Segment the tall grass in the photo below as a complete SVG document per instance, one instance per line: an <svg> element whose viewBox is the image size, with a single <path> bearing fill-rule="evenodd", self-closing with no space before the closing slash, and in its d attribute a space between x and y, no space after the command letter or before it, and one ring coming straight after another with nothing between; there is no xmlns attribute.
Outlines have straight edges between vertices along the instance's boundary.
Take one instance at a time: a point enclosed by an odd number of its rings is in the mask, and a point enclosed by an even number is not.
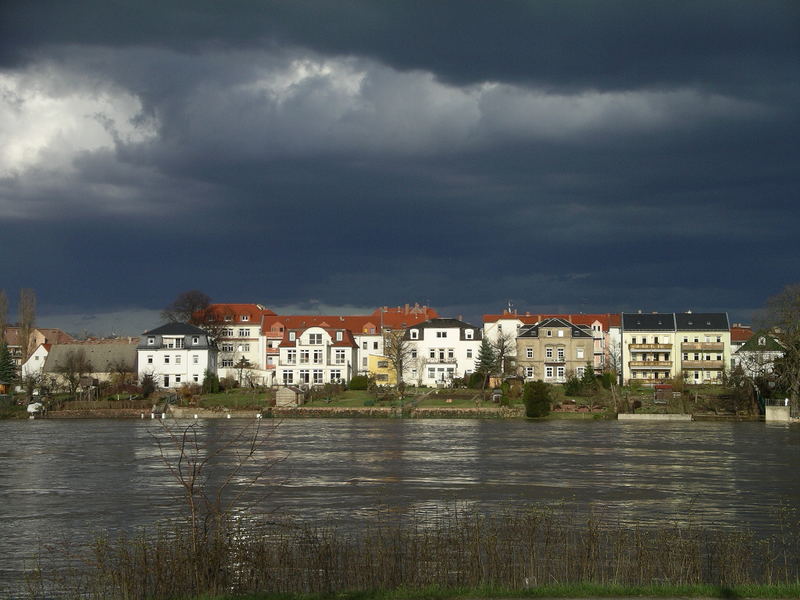
<svg viewBox="0 0 800 600"><path fill-rule="evenodd" d="M50 572L44 565L32 579L31 597L49 597L54 589L92 599L166 599L221 594L337 594L380 590L471 589L522 590L569 584L619 586L714 586L724 588L770 584L799 584L800 532L795 511L786 511L785 533L760 538L749 531L711 529L687 522L655 527L631 527L560 506L521 508L487 516L459 509L431 517L418 516L397 520L388 516L356 528L299 525L289 522L254 523L222 514L195 532L187 522L136 537L100 538L83 556L83 568L64 573Z"/></svg>

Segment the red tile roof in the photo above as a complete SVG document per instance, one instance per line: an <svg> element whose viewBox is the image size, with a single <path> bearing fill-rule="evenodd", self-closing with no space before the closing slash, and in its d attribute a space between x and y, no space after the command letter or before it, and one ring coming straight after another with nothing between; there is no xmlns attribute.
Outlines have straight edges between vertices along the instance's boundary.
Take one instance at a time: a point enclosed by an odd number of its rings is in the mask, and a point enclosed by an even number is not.
<svg viewBox="0 0 800 600"><path fill-rule="evenodd" d="M298 339L304 332L312 327L320 327L326 331L332 340L331 346L338 347L358 347L350 330L343 328L333 328L320 325L312 325L306 327L285 329L282 340L279 345L281 347L294 347L297 341L289 341L289 333L293 331ZM336 340L336 334L339 330L343 332L342 340Z"/></svg>
<svg viewBox="0 0 800 600"><path fill-rule="evenodd" d="M262 334L272 337L282 336L281 326L284 330L293 329L302 329L312 326L317 326L348 329L356 335L363 334L380 334L382 328L399 329L417 324L439 316L436 311L426 306L414 305L406 305L402 307L380 307L368 315L274 315L265 318L262 324Z"/></svg>
<svg viewBox="0 0 800 600"><path fill-rule="evenodd" d="M733 343L744 343L753 336L753 332L751 326L734 325L730 327L731 341Z"/></svg>
<svg viewBox="0 0 800 600"><path fill-rule="evenodd" d="M521 314L514 312L505 311L501 314L489 314L483 315L483 319L484 323L491 323L496 322L501 319L517 319L527 325L536 323L544 319L551 318L558 318L565 319L576 325L591 325L596 321L600 322L603 331L608 331L610 327L621 327L621 317L619 313L591 313L587 314L583 313L541 314L532 314L528 312Z"/></svg>
<svg viewBox="0 0 800 600"><path fill-rule="evenodd" d="M272 316L276 314L269 309L259 304L237 303L217 303L209 305L204 315L197 315L197 319L206 321L210 318L221 323L227 322L236 324L245 323L250 323L261 324L263 317ZM231 321L225 321L225 317L231 317ZM248 320L242 320L242 316L247 316Z"/></svg>

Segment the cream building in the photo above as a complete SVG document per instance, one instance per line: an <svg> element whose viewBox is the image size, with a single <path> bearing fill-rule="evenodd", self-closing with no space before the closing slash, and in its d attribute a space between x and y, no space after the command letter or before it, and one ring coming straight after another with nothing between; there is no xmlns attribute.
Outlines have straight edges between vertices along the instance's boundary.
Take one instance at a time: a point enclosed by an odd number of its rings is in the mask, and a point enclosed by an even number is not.
<svg viewBox="0 0 800 600"><path fill-rule="evenodd" d="M549 383L563 383L571 372L581 377L588 365L593 365L594 343L593 330L588 326L579 326L561 318L549 318L521 329L516 339L517 372L527 380L542 380Z"/></svg>

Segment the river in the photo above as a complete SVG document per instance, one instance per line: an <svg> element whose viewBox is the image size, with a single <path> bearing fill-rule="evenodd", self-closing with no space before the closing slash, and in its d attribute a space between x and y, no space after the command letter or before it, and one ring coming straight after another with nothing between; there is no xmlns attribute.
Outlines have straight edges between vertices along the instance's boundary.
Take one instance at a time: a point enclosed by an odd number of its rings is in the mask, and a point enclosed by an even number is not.
<svg viewBox="0 0 800 600"><path fill-rule="evenodd" d="M489 511L528 503L568 501L580 509L609 515L616 521L647 524L691 518L713 527L750 527L765 534L774 531L780 504L800 500L800 427L759 423L570 421L346 419L300 419L283 421L265 437L273 422L262 421L261 441L253 454L260 466L275 461L251 490L247 512L293 515L299 519L351 526L382 511L424 514L458 505ZM157 439L168 447L170 442L159 422L112 420L0 421L0 558L0 581L15 582L43 545L82 542L104 531L132 530L181 513L181 489L166 464L176 465L174 454L163 461ZM246 424L239 419L198 421L198 443L218 449ZM211 489L232 471L237 459L225 450L207 470ZM256 471L237 472L228 490L244 489ZM168 423L179 434L187 422Z"/></svg>

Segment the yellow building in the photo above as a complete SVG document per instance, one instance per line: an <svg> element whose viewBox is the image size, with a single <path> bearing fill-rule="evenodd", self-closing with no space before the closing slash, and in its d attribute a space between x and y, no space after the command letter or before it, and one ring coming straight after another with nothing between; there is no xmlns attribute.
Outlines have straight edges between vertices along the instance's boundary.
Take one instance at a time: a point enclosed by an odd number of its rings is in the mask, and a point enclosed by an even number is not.
<svg viewBox="0 0 800 600"><path fill-rule="evenodd" d="M369 374L375 381L379 385L396 385L397 381L396 372L387 358L383 356L370 354L368 357L368 368Z"/></svg>

